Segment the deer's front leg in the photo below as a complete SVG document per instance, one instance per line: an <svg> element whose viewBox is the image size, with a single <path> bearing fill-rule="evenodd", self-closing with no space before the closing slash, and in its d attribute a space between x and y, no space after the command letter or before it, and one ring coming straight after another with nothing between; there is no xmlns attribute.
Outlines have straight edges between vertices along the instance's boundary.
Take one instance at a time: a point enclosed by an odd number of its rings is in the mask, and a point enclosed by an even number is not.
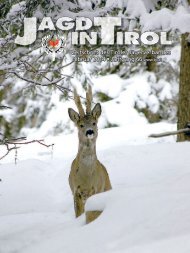
<svg viewBox="0 0 190 253"><path fill-rule="evenodd" d="M80 192L78 188L74 195L74 203L75 213L76 217L79 217L83 212L84 214L84 201L83 201L81 192Z"/></svg>

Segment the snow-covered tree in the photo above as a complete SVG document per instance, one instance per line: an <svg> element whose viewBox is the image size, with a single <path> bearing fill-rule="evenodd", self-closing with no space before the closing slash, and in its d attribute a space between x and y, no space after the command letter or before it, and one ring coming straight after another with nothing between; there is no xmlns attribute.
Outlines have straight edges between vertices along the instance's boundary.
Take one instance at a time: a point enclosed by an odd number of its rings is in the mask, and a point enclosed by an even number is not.
<svg viewBox="0 0 190 253"><path fill-rule="evenodd" d="M44 16L48 16L55 20L60 17L65 16L75 18L78 16L83 16L92 18L98 16L117 16L123 18L123 25L121 31L135 30L143 32L148 31L168 31L175 42L173 49L176 51L175 46L179 41L179 34L189 32L190 28L190 21L189 8L186 1L172 1L166 0L160 1L140 0L136 1L130 0L123 1L103 0L80 1L70 0L61 1L57 0L51 1L46 0L34 1L29 0L20 2L21 1L5 1L0 4L1 9L0 24L2 28L0 32L1 55L0 60L0 103L11 106L12 110L7 110L2 112L0 117L1 131L9 135L16 135L22 130L28 128L37 128L41 127L42 123L48 120L48 116L56 106L52 99L53 94L57 96L59 100L63 102L72 97L72 86L79 84L85 88L88 82L93 86L95 77L115 74L119 76L122 80L126 81L137 73L150 72L147 76L150 89L146 96L139 94L134 97L133 105L136 111L144 115L151 122L155 122L163 119L176 120L176 109L178 76L179 70L177 58L168 60L154 64L149 62L137 63L106 62L98 63L73 62L71 52L74 49L80 49L101 50L107 47L98 45L95 47L90 46L74 47L70 44L69 36L65 33L66 42L65 51L59 54L53 62L41 47L41 41L42 37L52 32L47 30L44 32L38 32L37 40L32 46L22 47L15 44L14 41L17 34L23 35L23 17L37 17L39 24ZM96 99L106 103L114 99L107 91L102 92L101 89L96 91ZM64 125L59 122L53 126L52 133L56 133L64 130L67 125L66 121ZM110 122L107 117L105 121L104 127L116 125L119 122ZM117 50L126 49L126 46L113 45L113 50ZM148 49L159 50L164 49L159 45L156 49L151 47ZM121 89L122 92L128 90L128 84ZM147 50L144 46L141 50Z"/></svg>

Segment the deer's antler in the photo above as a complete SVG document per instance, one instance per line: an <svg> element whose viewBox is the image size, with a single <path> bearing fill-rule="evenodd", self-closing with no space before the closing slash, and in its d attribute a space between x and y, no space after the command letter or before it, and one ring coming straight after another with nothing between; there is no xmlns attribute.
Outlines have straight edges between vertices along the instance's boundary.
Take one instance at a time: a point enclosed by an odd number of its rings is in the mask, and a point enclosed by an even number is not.
<svg viewBox="0 0 190 253"><path fill-rule="evenodd" d="M86 116L85 115L84 109L83 109L79 95L77 93L76 89L74 89L74 100L79 112L79 115L82 117Z"/></svg>
<svg viewBox="0 0 190 253"><path fill-rule="evenodd" d="M91 112L92 97L92 89L90 85L89 84L88 89L86 93L86 114L90 114Z"/></svg>

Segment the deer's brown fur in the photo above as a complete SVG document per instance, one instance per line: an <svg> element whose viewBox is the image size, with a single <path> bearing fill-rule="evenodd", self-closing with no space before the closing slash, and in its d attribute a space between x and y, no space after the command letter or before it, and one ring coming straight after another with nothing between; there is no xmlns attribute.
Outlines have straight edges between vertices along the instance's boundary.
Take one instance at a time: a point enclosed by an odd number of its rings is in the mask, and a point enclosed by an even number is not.
<svg viewBox="0 0 190 253"><path fill-rule="evenodd" d="M84 112L81 102L80 98L75 89L74 96L75 103L78 109L79 113L70 108L68 111L70 119L74 122L78 129L78 133L79 143L77 157L73 160L69 177L69 181L70 187L74 197L74 204L76 217L80 216L84 211L84 207L87 199L91 196L98 193L110 190L111 186L110 179L105 167L101 164L97 158L96 151L96 141L98 134L97 122L101 114L101 106L99 103L94 106L93 110L91 110L92 98L92 93L90 86L86 94L86 115ZM91 222L99 216L101 212L96 210L90 212L86 212L86 223Z"/></svg>

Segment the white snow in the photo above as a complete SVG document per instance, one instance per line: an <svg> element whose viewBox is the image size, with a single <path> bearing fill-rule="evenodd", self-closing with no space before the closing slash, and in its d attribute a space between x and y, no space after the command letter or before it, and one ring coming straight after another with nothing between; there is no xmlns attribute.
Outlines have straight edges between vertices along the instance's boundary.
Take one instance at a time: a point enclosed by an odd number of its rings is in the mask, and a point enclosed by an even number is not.
<svg viewBox="0 0 190 253"><path fill-rule="evenodd" d="M7 16L9 18L13 17L14 15L18 15L18 13L22 13L22 12L26 6L26 2L24 1L20 1L20 3L14 4L11 8Z"/></svg>
<svg viewBox="0 0 190 253"><path fill-rule="evenodd" d="M178 30L182 33L185 33L190 31L190 14L188 9L182 5L179 4L179 5L176 10L173 11L167 8L162 8L161 10L150 12L152 13L145 12L141 13L141 17L140 22L142 27L142 31L158 30L163 31Z"/></svg>
<svg viewBox="0 0 190 253"><path fill-rule="evenodd" d="M68 177L71 163L77 151L77 138L76 134L47 138L46 142L56 142L52 160L46 148L33 144L20 149L18 155L19 160L17 165L7 162L14 158L14 154L3 160L0 166L0 218L0 252L5 253L17 252L22 253L57 253L61 252L73 253L77 252L88 253L106 252L121 253L127 252L132 253L140 252L185 253L190 251L190 183L190 168L189 143L174 143L174 136L160 139L148 139L147 135L153 132L160 132L175 129L175 125L161 123L143 126L103 129L99 131L97 147L99 159L107 168L114 190L91 197L86 204L86 210L103 210L101 216L91 224L85 226L85 219L84 214L76 220L74 216L73 201L68 182Z"/></svg>
<svg viewBox="0 0 190 253"><path fill-rule="evenodd" d="M123 87L125 82L124 81L124 80L120 78L117 74L111 74L113 75L108 75L96 78L92 78L93 86L93 92L101 92L105 93L112 98L114 98L118 96L122 90Z"/></svg>

